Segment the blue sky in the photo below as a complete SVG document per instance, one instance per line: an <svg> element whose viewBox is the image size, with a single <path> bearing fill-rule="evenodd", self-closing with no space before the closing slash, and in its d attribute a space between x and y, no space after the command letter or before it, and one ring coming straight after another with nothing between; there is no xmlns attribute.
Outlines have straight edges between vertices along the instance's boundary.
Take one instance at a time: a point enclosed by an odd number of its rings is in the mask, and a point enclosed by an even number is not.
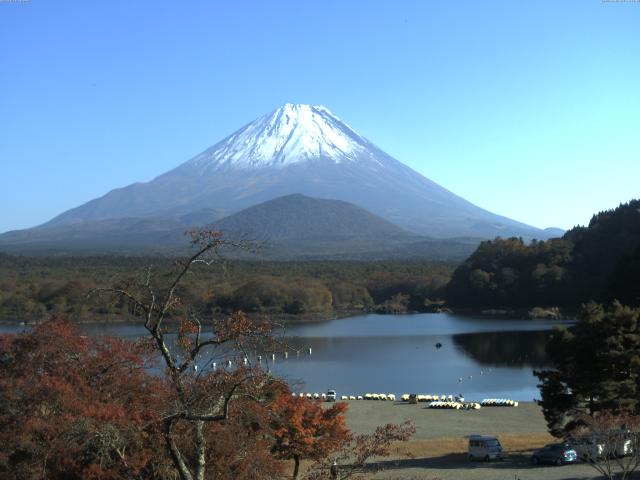
<svg viewBox="0 0 640 480"><path fill-rule="evenodd" d="M0 231L33 226L117 187L148 180L185 161L243 125L287 102L323 104L391 155L454 192L487 209L539 227L584 225L593 213L640 196L640 3L592 0L516 2L510 1L225 1L57 1L33 0L0 3Z"/></svg>

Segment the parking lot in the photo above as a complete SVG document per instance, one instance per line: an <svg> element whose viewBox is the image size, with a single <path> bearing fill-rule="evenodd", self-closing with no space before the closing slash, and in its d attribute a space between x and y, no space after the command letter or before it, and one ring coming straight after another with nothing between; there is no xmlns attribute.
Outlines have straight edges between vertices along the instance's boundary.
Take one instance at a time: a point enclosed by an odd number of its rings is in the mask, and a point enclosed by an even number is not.
<svg viewBox="0 0 640 480"><path fill-rule="evenodd" d="M351 401L347 416L347 424L355 433L370 433L376 426L388 423L400 423L408 419L412 420L416 427L416 435L410 442L395 446L393 456L373 466L368 476L378 479L477 480L527 480L531 479L562 480L601 478L593 468L584 464L560 466L535 466L531 464L530 457L533 450L555 441L547 432L545 421L538 406L533 403L522 403L517 407L485 407L479 410L435 410L426 408L426 404L409 405L401 403L370 401ZM506 451L506 459L501 462L470 462L467 457L467 434L497 435Z"/></svg>

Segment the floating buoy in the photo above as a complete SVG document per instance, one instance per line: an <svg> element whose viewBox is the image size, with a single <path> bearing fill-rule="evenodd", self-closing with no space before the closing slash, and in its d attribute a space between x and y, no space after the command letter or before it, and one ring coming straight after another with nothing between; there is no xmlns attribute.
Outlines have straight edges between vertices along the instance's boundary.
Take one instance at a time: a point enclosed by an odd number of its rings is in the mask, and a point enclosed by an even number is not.
<svg viewBox="0 0 640 480"><path fill-rule="evenodd" d="M261 362L262 361L262 357L263 356L259 355L257 357L258 362Z"/></svg>
<svg viewBox="0 0 640 480"><path fill-rule="evenodd" d="M286 350L284 353L284 358L287 359L288 357L288 353Z"/></svg>
<svg viewBox="0 0 640 480"><path fill-rule="evenodd" d="M213 362L212 365L213 370L216 370L216 364L217 366L216 362Z"/></svg>
<svg viewBox="0 0 640 480"><path fill-rule="evenodd" d="M246 357L244 357L243 360L244 365L247 365L248 363L248 358Z"/></svg>
<svg viewBox="0 0 640 480"><path fill-rule="evenodd" d="M442 347L442 343L438 342L435 345L436 348L439 349Z"/></svg>
<svg viewBox="0 0 640 480"><path fill-rule="evenodd" d="M272 361L275 361L276 356L273 352L271 355Z"/></svg>
<svg viewBox="0 0 640 480"><path fill-rule="evenodd" d="M312 353L312 348L309 348L308 351L309 355L313 354Z"/></svg>

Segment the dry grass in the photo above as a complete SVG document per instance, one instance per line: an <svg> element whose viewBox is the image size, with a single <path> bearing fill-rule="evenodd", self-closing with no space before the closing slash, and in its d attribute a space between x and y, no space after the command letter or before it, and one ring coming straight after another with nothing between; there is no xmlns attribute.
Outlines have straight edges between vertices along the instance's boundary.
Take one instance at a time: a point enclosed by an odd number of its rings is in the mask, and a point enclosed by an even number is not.
<svg viewBox="0 0 640 480"><path fill-rule="evenodd" d="M389 461L408 459L436 459L449 457L449 461L453 461L466 466L466 458L468 447L468 440L462 437L445 437L436 439L421 439L398 443L392 446ZM548 433L523 433L521 434L500 434L498 437L507 455L528 455L532 451L556 440ZM390 478L401 478L405 480L419 479L424 480L443 480L442 475L436 472L424 473L417 475L410 473L403 473L402 468L395 470ZM302 460L300 469L301 477L308 471L313 462ZM283 462L286 466L285 472L289 473L293 471L293 462ZM388 459L376 459L383 461ZM492 475L488 471L486 475ZM508 478L503 476L499 478Z"/></svg>
<svg viewBox="0 0 640 480"><path fill-rule="evenodd" d="M467 454L468 442L465 438L445 438L436 439L416 440L397 444L393 447L393 457L400 458L432 458L452 454ZM530 452L545 445L554 441L554 439L551 435L542 433L533 433L529 434L505 434L497 436L507 454Z"/></svg>

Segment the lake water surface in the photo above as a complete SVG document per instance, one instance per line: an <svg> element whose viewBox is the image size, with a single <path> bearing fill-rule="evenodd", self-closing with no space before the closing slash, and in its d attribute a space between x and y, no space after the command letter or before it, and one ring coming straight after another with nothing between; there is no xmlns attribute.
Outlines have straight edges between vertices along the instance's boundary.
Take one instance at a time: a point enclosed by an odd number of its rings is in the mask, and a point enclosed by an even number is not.
<svg viewBox="0 0 640 480"><path fill-rule="evenodd" d="M480 400L487 397L510 398L523 401L538 398L537 380L532 370L546 366L544 346L552 326L563 322L494 319L449 314L374 315L369 314L343 319L288 325L285 332L290 349L287 360L281 352L273 363L270 358L266 367L276 374L289 380L297 392L325 392L330 388L336 389L339 395L360 395L366 393L389 393L462 394L469 400ZM90 334L110 334L133 338L146 333L140 324L89 324L82 327ZM0 326L0 332L16 331L23 326Z"/></svg>

